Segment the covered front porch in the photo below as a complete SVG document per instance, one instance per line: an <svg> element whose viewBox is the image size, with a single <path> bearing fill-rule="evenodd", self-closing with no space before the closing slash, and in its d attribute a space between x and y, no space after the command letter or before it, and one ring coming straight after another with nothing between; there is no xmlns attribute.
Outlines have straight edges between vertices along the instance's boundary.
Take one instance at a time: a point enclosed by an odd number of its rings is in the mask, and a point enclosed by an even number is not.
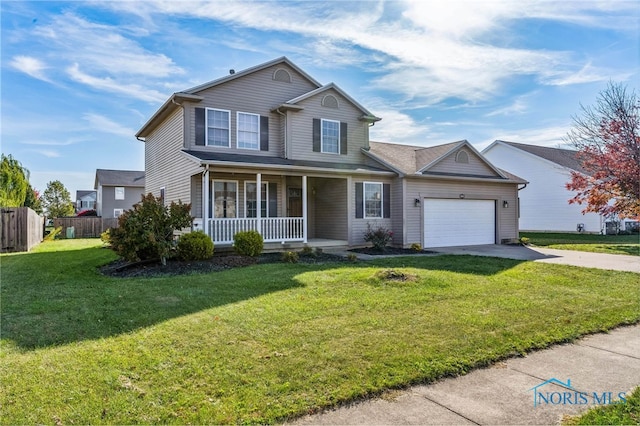
<svg viewBox="0 0 640 426"><path fill-rule="evenodd" d="M262 234L266 247L290 247L308 245L328 246L323 242L330 241L329 246L348 245L348 177L310 176L304 174L298 175L282 175L266 172L251 173L244 171L216 170L206 169L204 173L192 177L192 196L194 213L202 212L202 219L198 218L194 223L210 236L214 243L219 246L229 246L233 244L235 234L242 231L254 230Z"/></svg>

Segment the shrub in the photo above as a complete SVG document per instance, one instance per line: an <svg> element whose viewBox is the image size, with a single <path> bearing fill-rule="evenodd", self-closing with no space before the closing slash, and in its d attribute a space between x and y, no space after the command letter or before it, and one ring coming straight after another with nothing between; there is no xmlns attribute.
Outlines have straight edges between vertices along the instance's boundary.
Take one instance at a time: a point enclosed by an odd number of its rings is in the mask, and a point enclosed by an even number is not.
<svg viewBox="0 0 640 426"><path fill-rule="evenodd" d="M358 258L356 254L352 253L348 253L346 257L348 261L352 262L353 263L357 262Z"/></svg>
<svg viewBox="0 0 640 426"><path fill-rule="evenodd" d="M52 241L57 238L60 234L63 228L60 226L61 227L57 227L50 231L43 239L43 241Z"/></svg>
<svg viewBox="0 0 640 426"><path fill-rule="evenodd" d="M298 254L294 252L290 251L286 251L288 252L283 252L281 256L281 260L286 263L298 263L299 259Z"/></svg>
<svg viewBox="0 0 640 426"><path fill-rule="evenodd" d="M386 228L381 226L376 229L372 228L370 222L367 225L367 230L364 234L364 241L369 242L373 245L373 248L379 251L383 251L391 240L393 233Z"/></svg>
<svg viewBox="0 0 640 426"><path fill-rule="evenodd" d="M245 256L256 257L262 253L264 244L262 236L257 231L253 230L249 231L237 232L234 237L234 248L237 253Z"/></svg>
<svg viewBox="0 0 640 426"><path fill-rule="evenodd" d="M530 240L528 237L520 237L519 241L521 245L523 245L525 246L529 244Z"/></svg>
<svg viewBox="0 0 640 426"><path fill-rule="evenodd" d="M176 249L178 257L183 260L193 261L198 260L205 260L210 258L213 256L214 248L214 244L210 237L201 231L197 231L184 234L179 238Z"/></svg>
<svg viewBox="0 0 640 426"><path fill-rule="evenodd" d="M103 243L107 245L110 245L111 243L110 238L111 228L108 229L101 233L100 238Z"/></svg>
<svg viewBox="0 0 640 426"><path fill-rule="evenodd" d="M302 248L301 253L304 256L312 256L313 254L313 248L307 245Z"/></svg>
<svg viewBox="0 0 640 426"><path fill-rule="evenodd" d="M169 207L165 206L162 198L156 197L150 193L144 197L129 210L125 211L118 219L118 228L111 228L110 235L111 247L115 252L128 261L161 260L164 265L174 246L174 230L190 227L192 220L190 213L191 205L172 202Z"/></svg>
<svg viewBox="0 0 640 426"><path fill-rule="evenodd" d="M420 243L412 243L410 247L412 251L420 252L422 251L422 247Z"/></svg>

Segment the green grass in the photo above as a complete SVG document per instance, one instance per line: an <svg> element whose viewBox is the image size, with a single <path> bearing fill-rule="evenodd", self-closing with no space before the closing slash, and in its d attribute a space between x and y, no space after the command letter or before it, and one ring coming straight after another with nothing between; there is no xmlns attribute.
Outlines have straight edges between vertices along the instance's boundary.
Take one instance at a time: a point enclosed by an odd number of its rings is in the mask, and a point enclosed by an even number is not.
<svg viewBox="0 0 640 426"><path fill-rule="evenodd" d="M631 393L627 395L625 403L613 404L593 408L582 415L570 418L563 422L566 425L636 425L640 424L640 386Z"/></svg>
<svg viewBox="0 0 640 426"><path fill-rule="evenodd" d="M636 234L630 235L610 235L588 234L566 233L545 233L525 232L520 234L520 237L526 237L530 239L530 243L535 246L545 247L555 249L573 250L599 253L633 255L640 256L640 235Z"/></svg>
<svg viewBox="0 0 640 426"><path fill-rule="evenodd" d="M95 268L114 259L113 253L96 245L96 240L63 240L40 245L33 253L1 256L2 289L0 373L0 423L17 424L250 423L272 423L398 387L463 373L506 357L640 320L640 287L637 274L492 258L463 256L407 257L352 264L265 264L215 273L151 279L118 279L101 276ZM389 279L404 273L405 281Z"/></svg>

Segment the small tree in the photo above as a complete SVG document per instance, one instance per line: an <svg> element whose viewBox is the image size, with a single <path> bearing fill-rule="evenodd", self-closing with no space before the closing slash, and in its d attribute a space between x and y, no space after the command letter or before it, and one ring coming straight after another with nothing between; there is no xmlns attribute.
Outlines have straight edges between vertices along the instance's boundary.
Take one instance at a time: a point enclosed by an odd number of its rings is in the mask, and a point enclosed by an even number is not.
<svg viewBox="0 0 640 426"><path fill-rule="evenodd" d="M24 206L30 208L39 214L42 214L43 212L42 204L40 195L38 191L34 189L30 184L29 186L24 203Z"/></svg>
<svg viewBox="0 0 640 426"><path fill-rule="evenodd" d="M29 177L29 171L23 167L21 163L10 155L6 156L1 153L0 164L0 206L5 207L18 207L23 206L30 186L28 181Z"/></svg>
<svg viewBox="0 0 640 426"><path fill-rule="evenodd" d="M620 84L609 83L608 88L599 94L595 107L581 107L582 115L573 119L575 125L565 139L576 148L584 173L572 172L570 182L566 184L567 189L577 192L569 203L587 204L582 213L594 212L607 216L616 215L620 217L640 217L640 102L634 91L627 92L625 87Z"/></svg>
<svg viewBox="0 0 640 426"><path fill-rule="evenodd" d="M174 246L174 230L190 227L192 220L190 213L191 205L172 202L169 208L165 206L161 197L156 198L153 194L149 194L141 197L141 201L133 206L131 210L126 211L118 218L118 227L110 229L109 238L112 249L128 261L155 260L161 260L162 264L166 266L166 260Z"/></svg>
<svg viewBox="0 0 640 426"><path fill-rule="evenodd" d="M42 203L47 213L47 217L54 218L66 216L70 216L74 214L74 209L69 192L63 184L59 180L55 180L48 183L45 191L42 197Z"/></svg>

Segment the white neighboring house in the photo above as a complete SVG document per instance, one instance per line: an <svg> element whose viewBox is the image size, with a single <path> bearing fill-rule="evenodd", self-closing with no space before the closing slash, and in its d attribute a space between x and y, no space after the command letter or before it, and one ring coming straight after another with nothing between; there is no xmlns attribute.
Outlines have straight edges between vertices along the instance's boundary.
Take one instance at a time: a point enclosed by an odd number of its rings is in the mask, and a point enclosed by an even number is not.
<svg viewBox="0 0 640 426"><path fill-rule="evenodd" d="M548 231L577 232L582 224L582 232L595 233L604 232L605 218L597 213L581 213L585 206L577 204L569 204L568 200L574 196L575 192L567 190L565 186L570 180L571 171L584 172L576 156L577 151L496 140L481 152L494 165L501 168L507 167L509 171L529 181L528 186L519 192L520 204L520 215L519 226L521 231Z"/></svg>

